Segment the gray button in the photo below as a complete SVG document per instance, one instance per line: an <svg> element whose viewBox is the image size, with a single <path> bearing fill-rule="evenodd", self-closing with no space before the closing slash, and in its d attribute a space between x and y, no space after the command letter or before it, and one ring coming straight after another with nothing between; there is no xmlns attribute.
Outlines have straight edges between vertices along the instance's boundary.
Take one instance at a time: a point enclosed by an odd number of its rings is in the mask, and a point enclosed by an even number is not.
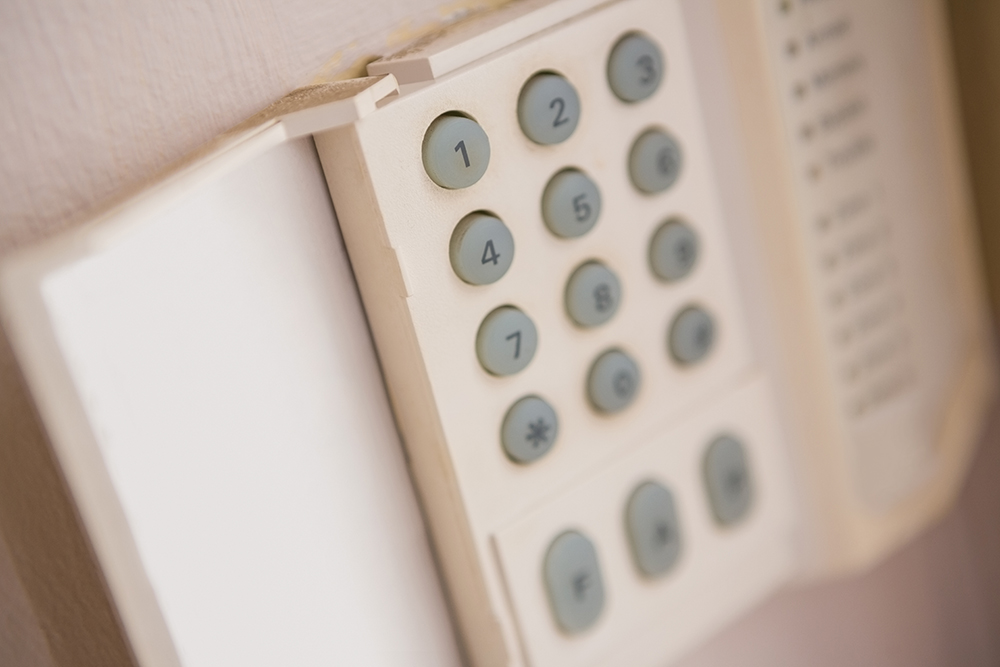
<svg viewBox="0 0 1000 667"><path fill-rule="evenodd" d="M651 577L663 575L675 564L680 554L682 545L679 521L677 517L671 492L663 486L654 482L647 482L635 489L628 502L626 513L626 526L634 557L639 570L644 574Z"/></svg>
<svg viewBox="0 0 1000 667"><path fill-rule="evenodd" d="M647 98L653 94L658 88L663 76L663 58L659 47L646 36L636 33L631 33L620 39L611 52L608 63L608 79L611 89L618 98L626 102L636 102Z"/></svg>
<svg viewBox="0 0 1000 667"><path fill-rule="evenodd" d="M563 142L571 136L578 124L580 113L580 100L574 87L563 77L556 74L542 73L534 76L524 85L519 96L517 110L520 126L527 137L538 144L555 144Z"/></svg>
<svg viewBox="0 0 1000 667"><path fill-rule="evenodd" d="M617 311L621 298L621 288L617 276L602 264L595 262L587 262L575 270L568 281L565 293L565 301L568 314L575 323L583 327L593 327L608 321Z"/></svg>
<svg viewBox="0 0 1000 667"><path fill-rule="evenodd" d="M465 282L475 285L483 285L492 283L500 279L510 267L514 253L514 243L511 233L501 220L488 214L478 212L470 214L461 220L453 232L450 243L450 260L455 273Z"/></svg>
<svg viewBox="0 0 1000 667"><path fill-rule="evenodd" d="M424 167L428 175L435 183L444 188L457 189L468 187L479 181L486 171L490 158L490 145L486 133L478 123L466 117L454 115L444 115L437 118L429 127L424 137L422 151Z"/></svg>
<svg viewBox="0 0 1000 667"><path fill-rule="evenodd" d="M683 163L681 148L674 138L662 131L653 129L645 132L634 142L629 158L629 170L632 181L636 188L646 193L656 193L668 189L678 179Z"/></svg>
<svg viewBox="0 0 1000 667"><path fill-rule="evenodd" d="M544 579L552 609L558 625L567 633L574 634L581 632L592 626L599 617L603 609L605 597L599 562L595 548L588 538L575 530L560 534L551 544L544 559Z"/></svg>
<svg viewBox="0 0 1000 667"><path fill-rule="evenodd" d="M542 197L542 208L543 220L550 231L557 236L566 238L581 236L590 230L596 223L600 214L601 206L600 193L596 185L587 175L576 169L566 169L556 174L548 183Z"/></svg>
<svg viewBox="0 0 1000 667"><path fill-rule="evenodd" d="M533 357L537 346L537 332L535 326L529 317L520 310L511 306L503 306L489 313L480 326L476 341L476 352L482 366L490 373L501 376L514 374L526 367Z"/></svg>
<svg viewBox="0 0 1000 667"><path fill-rule="evenodd" d="M636 363L625 353L619 350L608 350L598 357L591 367L587 382L588 396L594 407L605 413L613 413L624 409L632 402L638 391L641 379L640 371Z"/></svg>
<svg viewBox="0 0 1000 667"><path fill-rule="evenodd" d="M753 501L753 485L743 446L736 438L726 435L718 438L710 444L705 454L704 465L705 482L711 507L717 521L724 526L738 522L748 513Z"/></svg>
<svg viewBox="0 0 1000 667"><path fill-rule="evenodd" d="M510 458L519 463L529 463L542 457L551 449L558 435L558 420L554 409L542 398L535 396L527 396L519 400L508 410L501 428L501 440L504 450Z"/></svg>
<svg viewBox="0 0 1000 667"><path fill-rule="evenodd" d="M675 219L671 219L661 225L654 234L650 244L650 263L652 270L656 276L665 281L676 281L686 276L693 268L697 260L699 247L698 238L692 229L682 221Z"/></svg>
<svg viewBox="0 0 1000 667"><path fill-rule="evenodd" d="M674 319L671 325L669 335L669 347L671 355L677 362L685 365L694 363L699 361L709 353L713 346L715 335L715 327L713 318L704 310L697 306L689 306L680 312Z"/></svg>

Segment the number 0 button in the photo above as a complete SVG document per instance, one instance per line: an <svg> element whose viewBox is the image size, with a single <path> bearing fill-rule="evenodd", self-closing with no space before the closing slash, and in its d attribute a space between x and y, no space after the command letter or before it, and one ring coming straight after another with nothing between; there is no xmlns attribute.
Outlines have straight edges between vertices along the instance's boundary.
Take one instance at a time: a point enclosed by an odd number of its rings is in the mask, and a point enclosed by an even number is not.
<svg viewBox="0 0 1000 667"><path fill-rule="evenodd" d="M510 231L499 218L483 213L476 212L469 215L462 219L453 232L450 244L450 260L455 273L465 282L474 285L486 285L499 280L508 270L512 262L514 251L514 242Z"/></svg>
<svg viewBox="0 0 1000 667"><path fill-rule="evenodd" d="M576 169L564 169L551 178L543 193L542 200L542 213L545 224L550 231L557 236L567 238L582 236L593 228L599 218L601 207L601 196L596 184L584 173Z"/></svg>
<svg viewBox="0 0 1000 667"><path fill-rule="evenodd" d="M546 145L561 143L572 135L578 124L581 106L577 92L567 79L557 74L543 73L532 77L522 88L518 101L517 111L519 123L525 135L535 143Z"/></svg>
<svg viewBox="0 0 1000 667"><path fill-rule="evenodd" d="M679 145L674 138L661 130L652 129L643 133L634 143L630 153L628 166L632 182L640 191L651 194L663 191L673 185L679 176L682 168L682 153Z"/></svg>
<svg viewBox="0 0 1000 667"><path fill-rule="evenodd" d="M490 145L486 133L478 123L466 117L454 115L444 115L437 118L429 127L424 137L422 150L424 167L429 177L439 186L450 189L458 189L468 187L479 181L486 171L490 158Z"/></svg>
<svg viewBox="0 0 1000 667"><path fill-rule="evenodd" d="M492 374L501 376L512 375L524 369L531 361L536 351L538 339L535 326L530 318L520 310L512 306L502 306L489 313L481 324L477 335L476 350L478 358L483 368Z"/></svg>
<svg viewBox="0 0 1000 667"><path fill-rule="evenodd" d="M629 103L641 101L649 97L657 90L663 76L663 57L657 45L644 35L633 33L621 38L611 52L608 63L608 79L611 89L618 98Z"/></svg>
<svg viewBox="0 0 1000 667"><path fill-rule="evenodd" d="M637 364L624 352L614 349L605 352L593 363L587 381L588 396L595 408L605 413L619 412L631 404L638 392L641 377Z"/></svg>

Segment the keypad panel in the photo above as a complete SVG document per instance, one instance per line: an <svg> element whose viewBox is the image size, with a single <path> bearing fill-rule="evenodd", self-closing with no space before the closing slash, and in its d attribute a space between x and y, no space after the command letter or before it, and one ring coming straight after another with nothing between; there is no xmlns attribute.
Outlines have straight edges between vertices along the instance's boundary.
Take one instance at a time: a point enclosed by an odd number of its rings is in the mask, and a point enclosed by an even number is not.
<svg viewBox="0 0 1000 667"><path fill-rule="evenodd" d="M399 421L435 530L468 530L439 538L443 571L457 600L459 625L481 613L472 635L499 622L507 650L528 665L583 665L628 641L637 614L652 622L664 611L694 599L682 591L729 580L713 609L733 610L747 603L726 567L753 552L781 552L783 480L771 454L778 445L778 430L761 427L772 410L751 353L719 210L679 13L674 2L624 0L400 95L354 126L353 135L329 149L360 145L377 210L356 223L374 267L396 262L399 281L358 280L368 306L372 291L387 304L372 320ZM488 166L477 181L465 187L445 188L405 161L441 117L473 118L492 148ZM743 520L723 528L712 514L702 461L708 444L725 432L740 437L752 463L754 489L763 489ZM598 589L555 584L565 572L550 550L566 534L580 535L594 550L590 571L600 573L601 602L577 619L568 609ZM649 45L630 40L638 34L660 52L660 79L641 94L613 82L611 55L620 43L643 46L628 57L649 55ZM628 501L647 483L657 483L669 494L674 515L659 492L642 491L630 514ZM779 569L763 568L750 577L760 585L780 579ZM698 420L698 438L669 435ZM736 418L745 403L755 403L747 418ZM627 479L609 480L627 462ZM374 219L382 223L378 236L365 226ZM461 501L459 512L440 503ZM349 249L353 233L343 219ZM683 642L670 640L672 655Z"/></svg>

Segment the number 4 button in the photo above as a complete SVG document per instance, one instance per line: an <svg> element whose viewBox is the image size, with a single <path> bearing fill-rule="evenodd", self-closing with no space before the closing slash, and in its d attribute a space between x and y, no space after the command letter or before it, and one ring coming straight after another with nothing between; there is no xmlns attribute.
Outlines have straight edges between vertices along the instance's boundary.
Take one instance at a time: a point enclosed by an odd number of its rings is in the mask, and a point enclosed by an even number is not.
<svg viewBox="0 0 1000 667"><path fill-rule="evenodd" d="M464 282L474 285L486 285L498 280L509 270L514 254L514 242L511 232L499 218L484 212L475 212L462 219L453 232L450 243L450 259L454 271Z"/></svg>

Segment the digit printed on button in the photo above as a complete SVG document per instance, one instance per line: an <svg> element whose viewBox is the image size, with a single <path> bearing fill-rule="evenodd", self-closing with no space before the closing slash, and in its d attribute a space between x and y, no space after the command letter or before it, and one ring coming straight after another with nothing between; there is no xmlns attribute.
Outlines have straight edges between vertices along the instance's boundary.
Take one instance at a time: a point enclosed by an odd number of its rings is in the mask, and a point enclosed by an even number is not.
<svg viewBox="0 0 1000 667"><path fill-rule="evenodd" d="M551 73L540 73L532 77L522 88L517 104L517 114L519 123L524 134L532 141L538 144L547 145L561 143L570 137L575 130L579 121L581 107L579 97L575 89L565 77Z"/></svg>
<svg viewBox="0 0 1000 667"><path fill-rule="evenodd" d="M608 82L615 95L624 102L634 103L648 98L658 89L663 75L663 57L659 48L650 38L638 33L630 33L621 38L613 48L608 61Z"/></svg>
<svg viewBox="0 0 1000 667"><path fill-rule="evenodd" d="M488 137L482 127L472 119L459 115L445 114L434 120L429 127L423 140L422 155L425 170L431 180L441 187L449 189L459 189L471 186L480 180L485 173L490 159L490 146Z"/></svg>
<svg viewBox="0 0 1000 667"><path fill-rule="evenodd" d="M547 228L554 234L562 238L570 238L582 236L591 230L598 220L601 210L601 197L599 189L592 179L578 169L569 168L561 171L551 178L546 186L542 198L542 217Z"/></svg>
<svg viewBox="0 0 1000 667"><path fill-rule="evenodd" d="M481 323L476 339L476 352L479 360L484 369L492 374L500 376L512 375L524 369L531 361L537 348L538 338L536 327L530 318L521 310L512 306L502 306L489 313Z"/></svg>
<svg viewBox="0 0 1000 667"><path fill-rule="evenodd" d="M495 282L505 275L512 262L514 253L514 241L511 232L499 218L484 212L476 212L464 217L455 228L451 238L449 252L451 263L454 271L464 282L474 285L485 285Z"/></svg>
<svg viewBox="0 0 1000 667"><path fill-rule="evenodd" d="M682 150L676 139L662 130L653 128L646 131L636 139L629 154L628 167L631 179L635 187L644 193L653 194L667 190L676 182L680 175L683 163Z"/></svg>

